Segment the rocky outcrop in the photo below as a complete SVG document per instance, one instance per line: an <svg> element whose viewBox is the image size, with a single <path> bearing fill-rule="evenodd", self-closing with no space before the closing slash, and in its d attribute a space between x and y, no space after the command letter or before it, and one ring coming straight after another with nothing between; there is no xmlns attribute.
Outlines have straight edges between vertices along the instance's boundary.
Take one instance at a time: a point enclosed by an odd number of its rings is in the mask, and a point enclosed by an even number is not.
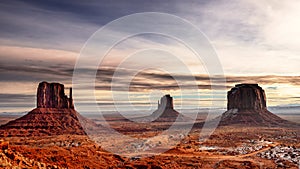
<svg viewBox="0 0 300 169"><path fill-rule="evenodd" d="M227 97L228 101L227 108L228 110L222 114L221 119L218 125L236 125L257 126L295 126L295 124L281 118L267 110L266 100L266 96L264 90L257 84L238 84L229 91Z"/></svg>
<svg viewBox="0 0 300 169"><path fill-rule="evenodd" d="M92 121L87 119L82 116L74 109L72 97L72 89L70 89L70 96L69 98L65 95L64 90L64 84L55 83L41 82L38 87L37 92L37 107L25 115L19 118L9 122L7 124L0 126L0 136L21 136L19 137L28 136L55 135L71 134L78 135L86 135L85 129L88 127L92 128L98 126Z"/></svg>
<svg viewBox="0 0 300 169"><path fill-rule="evenodd" d="M65 94L64 90L64 86L63 84L55 83L42 82L40 83L39 83L37 91L37 108L61 108L74 109L73 101L72 96L72 88L70 88L70 97L68 98Z"/></svg>
<svg viewBox="0 0 300 169"><path fill-rule="evenodd" d="M227 106L227 110L233 109L244 110L261 110L266 109L266 98L264 90L257 84L238 84L228 92L227 98L228 102Z"/></svg>
<svg viewBox="0 0 300 169"><path fill-rule="evenodd" d="M0 140L0 168L7 168L5 169L14 168L38 168L36 169L49 168L57 169L61 168L61 167L54 165L49 164L25 157L20 153L15 150L13 150L8 146L9 144L9 142L2 140Z"/></svg>
<svg viewBox="0 0 300 169"><path fill-rule="evenodd" d="M173 98L168 94L167 94L160 99L160 103L158 100L158 106L157 110L152 113L150 117L152 120L150 121L159 122L175 122L176 120L179 121L187 121L191 119L189 118L184 116L180 113L175 110L174 107L173 102Z"/></svg>
<svg viewBox="0 0 300 169"><path fill-rule="evenodd" d="M174 109L173 100L173 98L168 94L166 95L165 95L159 100L158 101L158 105L157 110L154 111L151 115L147 116L134 118L134 121L145 122L169 122L182 121L186 121L191 120L190 118L185 116L178 112Z"/></svg>
<svg viewBox="0 0 300 169"><path fill-rule="evenodd" d="M158 100L158 109L162 108L167 109L174 109L173 102L173 98L168 94L164 96L163 96L160 101L160 103Z"/></svg>
<svg viewBox="0 0 300 169"><path fill-rule="evenodd" d="M177 118L179 114L178 112L174 110L173 102L173 98L168 94L164 96L160 99L160 103L158 100L158 108L151 116L158 121L173 121Z"/></svg>

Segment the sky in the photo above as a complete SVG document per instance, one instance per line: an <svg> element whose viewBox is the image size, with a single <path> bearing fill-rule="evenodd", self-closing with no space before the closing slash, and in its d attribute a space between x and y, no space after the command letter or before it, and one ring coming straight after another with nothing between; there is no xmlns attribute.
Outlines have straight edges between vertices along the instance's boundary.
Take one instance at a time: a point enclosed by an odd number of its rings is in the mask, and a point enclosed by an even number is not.
<svg viewBox="0 0 300 169"><path fill-rule="evenodd" d="M189 108L226 107L226 92L237 83L258 83L266 92L269 106L300 106L300 45L300 19L300 2L296 0L277 1L273 0L260 1L256 0L211 0L183 1L175 0L155 1L151 0L147 1L132 0L114 1L105 0L84 2L77 0L68 1L48 0L5 0L0 2L0 101L1 112L22 112L29 111L35 107L36 101L35 96L38 83L43 81L64 83L67 88L72 86L73 69L87 42L99 29L123 16L145 12L155 12L171 14L184 19L198 28L207 38L216 51L221 67L226 78L226 84L221 83L219 77L210 77L205 64L197 59L193 52L176 39L156 34L143 34L127 38L123 41L113 46L98 67L95 88L96 100L101 110L108 111L116 109L114 103L118 102L120 109L128 111L134 110L155 109L157 101L162 95L171 93L175 101L175 108L180 109ZM165 21L155 20L137 20L136 23L146 24L150 23L154 26L160 26L163 30L171 30L180 33L180 28ZM101 43L109 42L110 38L122 35L124 30L135 29L130 27L118 27L118 29L108 29L107 39L99 39ZM75 106L82 106L86 108L83 113L89 112L90 98L84 93L75 98ZM117 69L119 73L114 82L115 88L112 92L112 78ZM128 88L125 83L131 75L135 75ZM217 90L212 98L212 86ZM220 101L216 104L212 103L212 100ZM198 88L196 93L191 89ZM146 53L150 48L152 53ZM212 78L217 82L212 84ZM114 101L116 95L119 99Z"/></svg>

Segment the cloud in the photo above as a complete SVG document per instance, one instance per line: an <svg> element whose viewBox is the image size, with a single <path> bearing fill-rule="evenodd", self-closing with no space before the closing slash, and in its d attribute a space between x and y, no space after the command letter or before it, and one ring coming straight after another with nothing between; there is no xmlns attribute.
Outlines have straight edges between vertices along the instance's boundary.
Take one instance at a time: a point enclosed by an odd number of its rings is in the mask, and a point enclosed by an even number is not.
<svg viewBox="0 0 300 169"><path fill-rule="evenodd" d="M271 0L266 1L252 0L241 1L237 0L195 1L143 1L133 0L116 2L112 1L92 1L88 3L77 0L70 2L56 0L52 1L38 1L30 0L26 1L13 0L0 3L0 83L3 94L34 94L38 81L57 81L71 86L72 75L76 59L82 46L91 35L102 26L120 17L137 12L165 12L177 15L192 22L205 33L215 47L224 70L227 84L223 86L217 82L222 80L216 77L207 77L204 64L197 62L191 51L185 50L180 43L171 38L147 34L130 38L115 46L99 67L97 78L96 89L104 93L111 90L111 80L118 65L123 62L123 59L142 49L164 49L184 60L184 65L193 71L191 75L183 73L182 65L175 65L173 57L163 57L155 62L151 62L156 56L139 57L130 61L128 65L122 68L121 74L117 78L116 88L120 93L124 90L126 79L143 61L144 65L157 62L170 67L169 73L155 70L144 70L138 73L131 83L130 90L134 93L146 93L152 90L172 91L177 94L179 88L175 80L180 80L184 88L189 89L196 86L191 81L194 77L197 81L196 88L209 92L212 85L218 89L224 88L228 89L239 83L257 83L263 86L270 96L270 101L276 105L282 101L299 103L299 90L300 80L299 75L300 69L299 65L300 61L299 37L300 27L299 21L300 2L296 0L277 1ZM164 30L172 28L180 34L180 28L155 20L151 20L154 24L161 24ZM122 35L124 28L109 31L110 37ZM21 102L20 96L11 95L7 98ZM80 69L86 73L93 71L88 67ZM24 96L24 102L33 101ZM218 83L210 84L212 78ZM101 39L104 44L110 39ZM136 21L142 24L148 21ZM24 93L23 85L28 93ZM7 96L0 95L0 99ZM14 88L10 87L15 85L19 86Z"/></svg>
<svg viewBox="0 0 300 169"><path fill-rule="evenodd" d="M29 47L34 47L56 49L60 49L74 51L78 52L80 48L88 38L94 31L98 29L99 26L88 23L84 23L81 18L75 17L71 13L43 8L35 5L29 1L17 1L14 0L1 4L0 5L0 24L2 25L0 29L0 36L1 34L0 43L8 45L13 45Z"/></svg>
<svg viewBox="0 0 300 169"><path fill-rule="evenodd" d="M145 103L149 94L153 91L160 91L164 94L171 93L179 103L181 99L187 100L195 100L189 104L196 106L199 100L203 103L208 106L211 100L211 89L210 78L208 75L200 74L195 75L195 79L197 79L197 87L199 90L199 96L195 93L191 93L183 96L179 89L179 86L174 79L180 80L184 82L181 87L188 92L196 86L187 79L193 78L186 75L178 74L173 76L167 73L156 70L148 69L137 74L130 84L129 93L126 92L128 91L127 84L123 82L127 80L128 75L135 71L130 69L122 69L122 76L114 77L118 79L113 92L117 93L120 97L128 98L128 93L131 97L130 101L133 102L139 101L140 105L150 106ZM26 105L28 106L33 105L34 97L36 90L36 84L40 81L33 82L32 77L27 79L23 82L19 79L15 79L17 73L22 77L36 74L35 80L41 79L48 77L61 83L72 76L72 68L66 69L63 67L59 67L54 71L45 67L33 69L26 67L9 67L1 65L0 69L3 71L7 71L14 72L14 78L10 78L11 82L3 81L0 82L4 92L0 94L0 99L6 107L12 107L12 103L16 103L16 105ZM274 75L262 76L236 76L232 75L226 77L227 83L225 87L218 83L218 77L213 77L217 83L212 86L217 89L222 89L226 88L228 90L236 84L241 83L257 83L264 88L268 96L269 105L279 105L283 103L287 104L300 101L296 94L300 91L296 90L300 85L300 76L278 76ZM96 82L96 96L100 106L111 106L114 102L112 96L111 87L112 77L114 74L115 68L111 67L103 67L98 70L98 74ZM91 98L86 98L83 87L83 95L75 99L80 105L88 106ZM220 101L226 101L226 91L220 90L215 96ZM94 71L89 69L84 69L85 72ZM15 83L15 88L8 84ZM67 85L71 86L70 81ZM122 105L128 104L123 102ZM222 105L214 105L218 107Z"/></svg>
<svg viewBox="0 0 300 169"><path fill-rule="evenodd" d="M178 85L175 80L181 81L182 87L186 89L192 88L196 84L191 83L195 78L199 89L211 89L211 78L216 82L223 80L219 77L209 77L208 75L202 74L189 75L176 73L171 74L155 69L145 69L147 70L140 71L132 80L130 84L130 89L134 91L138 90L139 91L154 89L169 90L178 90ZM0 64L1 76L1 81L12 81L10 82L19 81L29 81L27 82L42 80L58 81L71 83L71 79L73 74L73 70L72 63L68 64L61 64L59 59L56 64L48 64L46 59L43 64L36 60L36 63L32 62L28 65L17 66L10 64ZM228 89L233 85L237 83L256 83L268 85L275 84L290 84L296 86L300 86L300 76L291 76L269 75L250 76L246 75L227 75L226 78L227 86L217 86L220 84L212 84L217 88L224 88L224 87ZM111 84L116 68L114 67L100 67L97 71L97 89L102 90L110 90ZM137 70L122 68L118 77L116 77L118 84L116 84L120 90L124 87L123 80L127 81L128 76ZM83 73L87 73L93 71L92 69L87 68L79 70ZM73 62L72 61L71 55L70 58L65 60Z"/></svg>
<svg viewBox="0 0 300 169"><path fill-rule="evenodd" d="M127 2L93 1L87 4L77 0L70 3L58 1L19 1L13 0L6 3L0 4L0 24L2 25L0 29L0 43L8 45L65 50L79 52L84 43L94 32L107 23L122 16L138 12L153 11L162 12L166 12L180 16L190 21L197 26L205 33L215 46L221 62L224 68L225 74L246 74L250 75L263 74L293 75L300 70L298 64L300 60L299 56L300 52L298 48L299 40L296 38L299 33L299 29L298 15L300 6L298 1L294 0L289 0L280 2L272 1L263 2L254 0L241 1L235 0L226 1L222 0L214 1L190 1L186 2L178 1L152 1L142 2L133 0L130 6ZM173 50L178 53L178 46L171 44L166 39L148 36L138 37L135 41L128 42L119 51L121 54L125 49L134 48L139 45L143 47L150 42L155 42L148 46L156 46L160 44L173 47ZM188 65L195 68L200 67L199 64L193 66L193 61L189 61ZM121 32L111 31L110 36L115 36ZM108 64L114 64L117 62L112 59ZM170 29L171 26L166 24L164 29ZM182 55L186 52L182 52L178 55ZM188 55L183 57L187 59ZM264 65L268 62L268 66Z"/></svg>
<svg viewBox="0 0 300 169"><path fill-rule="evenodd" d="M53 1L40 1L30 0L26 1L16 0L12 0L4 3L0 3L0 22L1 26L0 31L1 36L0 41L2 44L32 47L48 48L75 51L79 52L79 51L89 37L96 31L104 25L120 17L138 12L153 11L173 12L173 6L168 2L152 1L143 2L135 0L116 2L118 3L107 0L101 1L91 1L87 3L77 0L71 2ZM158 2L161 5L157 5Z"/></svg>
<svg viewBox="0 0 300 169"><path fill-rule="evenodd" d="M35 97L35 95L18 94L6 94L0 93L0 102L13 102L11 103L22 101L27 99L31 99Z"/></svg>
<svg viewBox="0 0 300 169"><path fill-rule="evenodd" d="M192 5L186 3L178 5L178 14L188 19L202 30L209 38L215 47L223 67L225 74L230 74L265 75L269 74L284 75L297 75L300 70L299 66L300 59L299 39L295 38L300 32L298 17L300 9L300 4L298 0L276 1L270 0L266 1L250 0L243 1L233 0L226 1L224 0L212 1L201 6L196 4ZM185 11L189 8L189 12Z"/></svg>
<svg viewBox="0 0 300 169"><path fill-rule="evenodd" d="M35 96L34 95L24 94L14 94L0 93L0 102L1 112L14 112L27 111L34 107Z"/></svg>
<svg viewBox="0 0 300 169"><path fill-rule="evenodd" d="M71 83L72 73L73 66L75 62L77 54L73 52L51 49L40 49L24 47L10 46L0 46L0 81L5 82L28 82L48 80L49 81L59 81ZM66 70L71 69L71 72Z"/></svg>
<svg viewBox="0 0 300 169"><path fill-rule="evenodd" d="M273 47L282 49L295 51L295 50L299 52L299 46L300 40L294 37L300 36L300 23L298 18L300 14L300 2L296 0L289 0L285 1L281 1L279 2L275 1L271 1L265 4L267 8L266 7L265 13L268 17L262 30L262 35L265 39L265 43Z"/></svg>

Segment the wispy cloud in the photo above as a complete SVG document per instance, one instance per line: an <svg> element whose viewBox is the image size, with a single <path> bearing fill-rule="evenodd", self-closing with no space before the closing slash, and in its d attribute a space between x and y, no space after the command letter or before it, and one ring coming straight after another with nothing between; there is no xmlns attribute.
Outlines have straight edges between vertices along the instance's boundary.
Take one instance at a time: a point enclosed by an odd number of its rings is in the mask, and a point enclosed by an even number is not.
<svg viewBox="0 0 300 169"><path fill-rule="evenodd" d="M195 88L194 84L187 80L193 78L179 74L172 76L167 73L161 72L157 70L145 70L136 75L129 85L129 95L133 96L130 103L121 102L122 106L136 102L140 106L148 106L147 99L149 95L152 91L162 91L161 96L162 94L171 93L176 98L176 102L180 102L181 99L188 100L194 100L189 104L196 104L199 100L203 103L208 104L212 101L210 77L207 75L198 74L193 76L197 81L197 87L199 90L199 96L195 93L182 96L180 93L180 87L187 90ZM299 99L296 93L300 94L298 89L300 88L300 76L280 76L276 75L260 76L235 76L231 75L226 77L227 82L225 87L220 84L213 84L216 89L220 88L221 89L225 88L229 90L233 86L238 83L257 83L265 89L268 97L269 105L279 105L283 103L297 103ZM20 84L20 86L27 86L27 94L18 94L18 92L22 93L24 88L15 87L11 88L5 87L2 85L8 83L7 80L0 82L4 89L0 95L0 100L3 100L3 104L8 103L27 103L31 106L34 101L34 97L36 90L36 85L39 81L32 83L32 77L27 79L23 79L25 83L16 78L12 78L10 83ZM96 94L98 102L101 106L111 106L114 102L112 96L111 87L115 69L116 68L107 67L98 69L98 74L96 82ZM73 68L66 69L63 67L57 68L58 73L49 68L39 68L33 69L26 67L13 68L11 67L6 67L2 65L1 67L2 71L9 71L21 76L35 74L32 72L43 72L43 76L38 76L42 74L37 74L37 79L42 79L46 77L50 77L55 81L61 82L72 77ZM124 69L122 71L122 76L114 77L118 79L114 85L113 92L117 93L123 97L127 97L128 84L124 83L129 74L136 70ZM80 105L88 106L91 99L82 95L82 98L76 98ZM217 97L221 100L226 101L226 91L221 90ZM181 86L176 83L175 78L186 82ZM218 81L218 77L213 77L217 83ZM150 103L155 104L157 100L155 100ZM92 71L94 70L87 69L85 71ZM222 105L214 105L218 107Z"/></svg>
<svg viewBox="0 0 300 169"><path fill-rule="evenodd" d="M199 27L207 36L215 47L224 70L227 84L218 84L219 77L209 77L206 73L204 63L197 62L192 52L184 48L182 44L169 37L161 37L157 35L144 34L127 39L113 48L100 65L98 70L96 88L98 92L103 94L99 101L103 104L113 104L105 95L110 93L112 77L118 65L130 56L144 49L159 49L167 51L178 58L162 56L158 57L159 53L150 53L153 55L144 55L128 61L116 78L116 90L122 93L128 76L135 72L139 72L130 83L130 91L135 93L135 99L145 100L151 90L172 91L176 97L180 95L176 79L181 81L184 88L189 89L195 86L190 80L196 79L196 86L201 91L206 90L208 95L213 84L216 89L224 88L228 89L238 83L258 83L263 86L267 93L270 103L274 105L293 103L299 103L300 87L299 73L300 53L299 44L300 26L299 21L300 2L296 0L276 1L270 0L266 1L252 0L241 1L237 0L193 1L158 1L154 0L146 1L133 0L123 1L91 1L87 3L77 0L71 2L59 1L10 0L6 2L0 2L0 83L2 90L0 94L1 105L10 104L14 100L22 105L21 99L24 99L24 103L32 103L31 96L35 94L37 82L45 80L62 82L71 87L73 69L81 48L89 37L102 26L122 16L139 12L164 12L177 15L189 21ZM151 69L139 70L135 68L146 66L151 63L158 65L167 65L171 71L167 72ZM155 24L163 25L163 29L171 29L180 34L180 29L173 25L156 20L150 20ZM121 28L117 30L110 30L110 37L121 35L126 30ZM86 73L93 71L88 66L81 70ZM191 74L184 73L183 67L191 69ZM225 99L226 91L221 91L219 95ZM182 65L174 63L180 59L184 61ZM209 83L212 78L217 82L216 84ZM104 44L109 39L101 39ZM148 21L135 21L141 24Z"/></svg>
<svg viewBox="0 0 300 169"><path fill-rule="evenodd" d="M284 75L296 75L300 70L299 66L300 61L299 39L294 38L300 34L299 23L298 19L300 8L300 4L298 0L276 1L267 1L249 0L243 1L233 0L225 1L226 0L210 1L210 2L200 6L187 3L182 4L178 4L178 13L190 20L200 28L210 39L215 46L223 67L226 74L243 74L254 75L258 74L263 75L271 74ZM189 9L188 13L185 9Z"/></svg>
<svg viewBox="0 0 300 169"><path fill-rule="evenodd" d="M35 95L18 94L4 94L0 93L0 102L13 102L11 103L22 101L27 99L31 99L35 97Z"/></svg>

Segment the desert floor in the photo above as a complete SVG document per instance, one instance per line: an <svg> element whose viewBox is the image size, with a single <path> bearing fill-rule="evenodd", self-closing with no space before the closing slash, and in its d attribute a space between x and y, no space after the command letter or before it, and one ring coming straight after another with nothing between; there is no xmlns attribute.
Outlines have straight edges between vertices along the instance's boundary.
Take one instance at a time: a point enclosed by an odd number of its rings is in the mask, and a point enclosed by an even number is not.
<svg viewBox="0 0 300 169"><path fill-rule="evenodd" d="M150 142L145 141L140 145L123 145L117 145L121 141L109 135L101 135L102 140L98 142L91 136L75 135L16 137L8 136L1 138L1 147L0 160L2 163L2 168L10 168L14 166L19 166L22 168L30 167L41 168L158 168L254 168L298 168L300 160L300 132L299 128L257 127L258 126L248 127L241 126L225 126L217 128L208 139L202 139L199 135L201 128L194 127L189 133L184 135L179 133L172 135L164 136ZM150 124L138 124L127 121L118 116L110 115L105 117L112 128L123 134L128 136L146 140L154 136L160 136L163 130L169 127L172 122L153 122ZM131 146L135 146L135 152L128 151L126 155L118 155L107 151L106 146L113 146L126 152ZM17 117L15 116L1 116L0 121L2 124ZM166 149L166 151L160 154L153 152L143 150L153 148L162 149ZM297 120L300 116L295 114L283 116L283 118ZM168 150L164 147L174 140L180 141ZM196 121L200 122L206 117L200 115ZM101 123L101 120L94 119L97 123Z"/></svg>

